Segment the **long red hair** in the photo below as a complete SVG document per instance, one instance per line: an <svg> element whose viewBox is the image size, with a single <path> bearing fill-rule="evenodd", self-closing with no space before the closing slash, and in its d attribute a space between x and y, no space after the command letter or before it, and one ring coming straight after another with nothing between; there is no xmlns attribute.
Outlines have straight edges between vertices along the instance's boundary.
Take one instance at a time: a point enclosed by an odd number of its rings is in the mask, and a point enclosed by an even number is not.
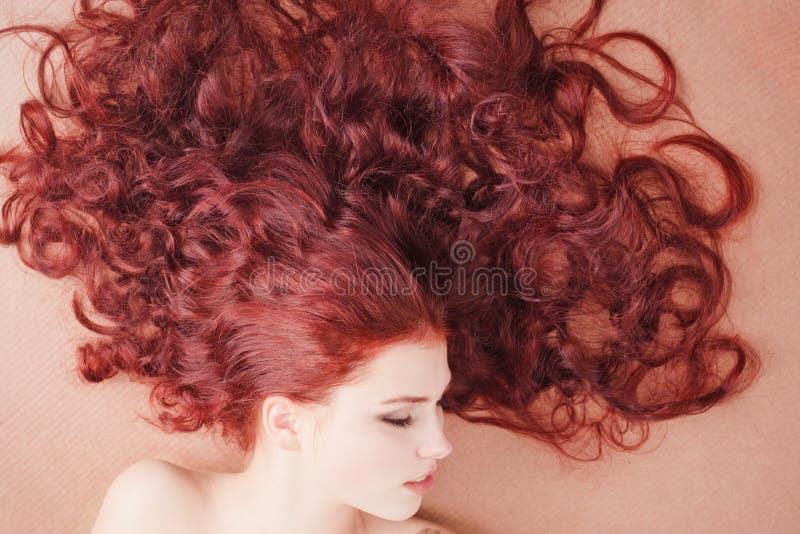
<svg viewBox="0 0 800 534"><path fill-rule="evenodd" d="M676 73L668 54L650 38L634 32L592 35L604 1L596 0L574 27L536 33L526 0L500 0L488 22L468 16L440 1L125 0L125 10L81 0L76 20L62 28L18 24L0 33L36 32L46 35L37 81L42 95L21 104L23 144L0 154L11 193L3 205L0 243L16 245L24 264L53 278L73 276L81 281L92 312L76 291L73 308L80 323L101 336L78 347L78 370L87 381L100 381L120 372L153 385L153 404L165 429L187 431L216 426L245 450L253 446L253 422L260 400L276 392L304 401L322 401L332 386L345 383L378 349L395 340L445 335L453 378L443 408L467 420L497 425L541 440L575 459L566 446L593 438L599 458L603 443L630 450L646 442L648 422L703 411L751 384L761 365L756 351L741 338L715 328L730 299L730 274L722 258L723 233L752 209L755 180L745 164L700 127L676 94ZM592 153L591 107L603 104L622 128L638 129L671 122L692 128L636 146L619 142L614 149ZM644 45L662 65L659 83L613 59L603 48L614 39ZM604 68L647 86L653 98L631 101ZM353 273L363 291L342 291L335 274ZM48 81L47 67L57 49L63 54L61 76ZM637 431L641 439L629 444L624 437ZM388 276L363 276L374 269Z"/></svg>

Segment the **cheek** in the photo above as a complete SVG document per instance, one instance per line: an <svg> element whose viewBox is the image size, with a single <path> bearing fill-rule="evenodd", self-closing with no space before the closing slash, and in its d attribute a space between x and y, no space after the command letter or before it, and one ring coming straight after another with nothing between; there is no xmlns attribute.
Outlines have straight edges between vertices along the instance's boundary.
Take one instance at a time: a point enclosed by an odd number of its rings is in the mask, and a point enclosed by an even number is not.
<svg viewBox="0 0 800 534"><path fill-rule="evenodd" d="M343 424L326 434L324 448L320 442L318 451L319 455L325 455L320 460L326 467L328 482L335 485L341 483L357 487L359 491L379 491L389 485L402 483L404 477L408 476L408 468L409 458L413 458L412 444L403 429L395 429L379 421L372 422Z"/></svg>
<svg viewBox="0 0 800 534"><path fill-rule="evenodd" d="M321 439L319 445L318 481L330 498L372 515L393 521L402 521L411 517L418 511L421 499L401 485L418 472L420 462L416 459L412 433L378 421L345 425L327 434L323 444Z"/></svg>

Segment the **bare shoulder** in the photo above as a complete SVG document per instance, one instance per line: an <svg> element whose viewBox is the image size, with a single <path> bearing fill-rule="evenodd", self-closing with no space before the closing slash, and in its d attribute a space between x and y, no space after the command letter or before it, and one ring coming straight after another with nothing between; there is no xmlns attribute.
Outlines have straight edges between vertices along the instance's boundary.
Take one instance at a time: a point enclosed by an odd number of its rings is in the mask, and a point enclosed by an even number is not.
<svg viewBox="0 0 800 534"><path fill-rule="evenodd" d="M199 494L191 477L186 469L166 461L155 459L143 459L127 467L114 478L107 491L90 534L105 534L148 533L152 534L194 532L198 530L191 522L199 502Z"/></svg>

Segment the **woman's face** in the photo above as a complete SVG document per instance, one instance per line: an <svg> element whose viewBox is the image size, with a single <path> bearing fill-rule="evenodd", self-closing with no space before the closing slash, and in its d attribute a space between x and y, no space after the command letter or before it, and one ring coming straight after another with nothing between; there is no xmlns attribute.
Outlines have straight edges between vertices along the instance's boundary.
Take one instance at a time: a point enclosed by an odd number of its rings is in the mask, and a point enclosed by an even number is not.
<svg viewBox="0 0 800 534"><path fill-rule="evenodd" d="M422 498L403 484L426 474L443 458L451 454L452 445L443 433L443 412L439 402L450 381L451 374L447 362L447 347L445 338L436 338L426 344L403 342L386 347L370 364L364 376L357 382L336 389L311 445L310 463L319 488L332 498L376 516L395 521L407 519L418 511ZM386 402L399 397L419 397L419 402L402 401Z"/></svg>

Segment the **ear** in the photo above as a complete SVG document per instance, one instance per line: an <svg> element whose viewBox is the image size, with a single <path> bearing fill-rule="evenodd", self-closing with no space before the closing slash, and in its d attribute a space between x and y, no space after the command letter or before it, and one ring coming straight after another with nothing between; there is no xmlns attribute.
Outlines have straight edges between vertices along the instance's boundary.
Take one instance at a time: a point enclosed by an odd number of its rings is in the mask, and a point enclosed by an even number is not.
<svg viewBox="0 0 800 534"><path fill-rule="evenodd" d="M269 441L286 450L298 450L300 446L300 408L297 403L286 397L278 395L271 395L264 400L262 405L260 422L263 432Z"/></svg>

